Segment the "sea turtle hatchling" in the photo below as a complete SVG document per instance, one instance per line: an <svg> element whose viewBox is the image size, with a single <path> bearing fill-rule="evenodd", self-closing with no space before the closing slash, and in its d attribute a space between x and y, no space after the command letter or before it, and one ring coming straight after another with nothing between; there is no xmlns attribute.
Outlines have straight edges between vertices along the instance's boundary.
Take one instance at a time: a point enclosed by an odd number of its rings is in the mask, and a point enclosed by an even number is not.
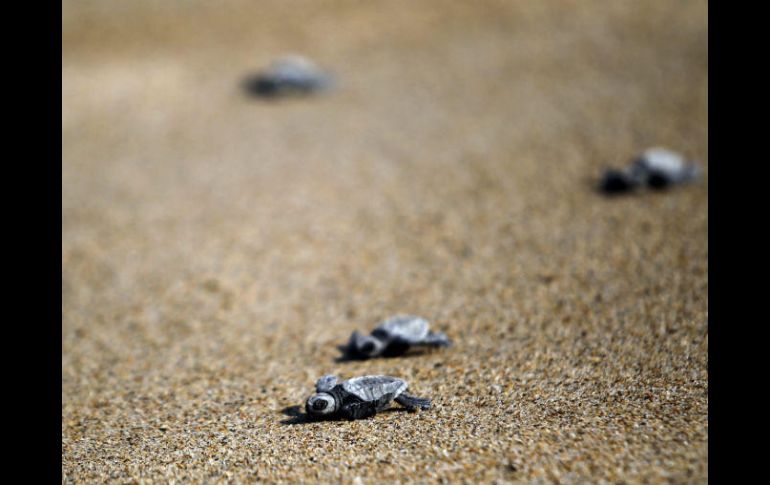
<svg viewBox="0 0 770 485"><path fill-rule="evenodd" d="M446 347L451 345L451 341L443 332L434 332L429 330L429 322L423 318L409 315L402 315L393 317L383 322L367 336L354 331L351 336L347 345L341 348L347 357L355 359L366 359L381 356L394 356L403 354L413 346Z"/></svg>
<svg viewBox="0 0 770 485"><path fill-rule="evenodd" d="M243 87L249 94L261 97L279 97L293 95L305 95L325 90L331 87L333 77L304 56L288 55L275 61L266 69L245 79Z"/></svg>
<svg viewBox="0 0 770 485"><path fill-rule="evenodd" d="M692 182L702 175L702 169L694 162L685 160L682 155L664 148L655 147L645 150L627 167L623 170L607 170L600 184L600 189L606 193L617 193L630 191L638 187L646 186L652 189L662 189L672 186Z"/></svg>
<svg viewBox="0 0 770 485"><path fill-rule="evenodd" d="M406 393L408 385L404 380L394 377L378 375L353 378L341 383L337 383L337 377L333 375L327 375L319 379L316 383L316 393L307 399L305 407L308 415L317 418L342 418L351 420L368 418L389 407L393 400L412 411L419 409L426 410L430 408L431 400L412 396Z"/></svg>

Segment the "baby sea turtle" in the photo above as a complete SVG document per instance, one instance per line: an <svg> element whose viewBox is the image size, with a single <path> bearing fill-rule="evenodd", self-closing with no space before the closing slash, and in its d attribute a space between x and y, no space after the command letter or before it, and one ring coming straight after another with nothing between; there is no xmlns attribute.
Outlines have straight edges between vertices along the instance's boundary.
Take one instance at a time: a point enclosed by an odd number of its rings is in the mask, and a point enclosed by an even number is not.
<svg viewBox="0 0 770 485"><path fill-rule="evenodd" d="M702 170L696 163L686 161L682 155L664 148L650 148L637 157L625 170L607 170L600 184L600 190L605 193L610 194L626 192L644 186L654 189L662 189L674 185L690 182L698 178L702 174Z"/></svg>
<svg viewBox="0 0 770 485"><path fill-rule="evenodd" d="M383 375L357 377L338 384L336 375L327 375L319 379L316 384L316 393L308 398L305 407L308 415L318 418L342 418L351 420L368 418L389 407L394 400L411 411L419 409L426 410L430 408L431 400L412 396L406 393L408 385L403 379Z"/></svg>
<svg viewBox="0 0 770 485"><path fill-rule="evenodd" d="M290 95L301 95L321 91L331 86L331 76L323 71L311 61L301 56L291 55L274 61L267 69L246 79L244 83L244 89L250 94L262 97L276 97Z"/></svg>
<svg viewBox="0 0 770 485"><path fill-rule="evenodd" d="M446 347L452 345L450 340L443 332L434 332L429 330L429 322L423 318L409 315L391 317L376 328L367 336L361 334L357 331L353 332L347 345L341 348L348 358L355 359L366 359L381 356L393 356L402 355L413 346Z"/></svg>

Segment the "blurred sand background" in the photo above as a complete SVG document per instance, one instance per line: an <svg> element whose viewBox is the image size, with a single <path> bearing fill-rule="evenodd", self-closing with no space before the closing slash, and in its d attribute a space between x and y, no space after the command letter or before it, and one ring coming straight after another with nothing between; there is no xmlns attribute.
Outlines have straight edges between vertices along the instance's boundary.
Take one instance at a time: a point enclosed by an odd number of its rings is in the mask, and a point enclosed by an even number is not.
<svg viewBox="0 0 770 485"><path fill-rule="evenodd" d="M456 483L624 483L707 482L708 234L707 2L703 1L338 1L64 1L62 22L62 474L65 483L433 482ZM318 376L329 373L350 377L381 372L407 379L414 394L435 398L434 410L419 413L387 412L368 420L349 423L306 423L283 412L304 402ZM592 191L592 178L652 145L668 146L704 163L706 177L695 185L666 192L607 199ZM454 349L398 359L337 363L337 348L354 329L366 330L396 312L423 315L457 341ZM242 77L285 53L302 53L335 73L341 87L327 96L269 102L246 98L238 88Z"/></svg>

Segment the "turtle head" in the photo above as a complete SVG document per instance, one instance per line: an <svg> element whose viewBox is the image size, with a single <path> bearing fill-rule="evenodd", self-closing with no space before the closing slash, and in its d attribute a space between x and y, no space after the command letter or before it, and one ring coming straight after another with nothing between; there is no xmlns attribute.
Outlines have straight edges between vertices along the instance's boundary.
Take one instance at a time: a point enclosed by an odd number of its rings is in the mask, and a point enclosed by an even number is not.
<svg viewBox="0 0 770 485"><path fill-rule="evenodd" d="M347 348L345 348L346 353L353 358L364 359L374 357L378 355L383 351L385 346L384 342L375 336L371 335L367 336L362 335L358 331L354 331L349 340Z"/></svg>
<svg viewBox="0 0 770 485"><path fill-rule="evenodd" d="M334 413L338 407L336 400L330 393L322 392L309 397L306 403L306 411L309 415L318 417L328 415Z"/></svg>
<svg viewBox="0 0 770 485"><path fill-rule="evenodd" d="M358 353L366 357L374 357L378 355L383 351L384 347L384 343L380 340L374 337L370 336L366 336L360 338L356 343L356 349Z"/></svg>

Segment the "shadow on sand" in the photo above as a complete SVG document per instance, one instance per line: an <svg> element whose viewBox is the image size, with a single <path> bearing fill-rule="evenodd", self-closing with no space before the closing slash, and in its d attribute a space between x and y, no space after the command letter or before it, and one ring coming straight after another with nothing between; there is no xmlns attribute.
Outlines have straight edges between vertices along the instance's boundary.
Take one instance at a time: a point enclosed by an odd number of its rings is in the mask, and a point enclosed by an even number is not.
<svg viewBox="0 0 770 485"><path fill-rule="evenodd" d="M340 345L336 348L343 354L335 359L335 363L357 362L374 359L375 358L380 359L405 358L409 358L421 356L428 354L430 351L426 349L418 349L420 350L411 349L407 351L388 353L387 352L379 356L373 358L367 357L363 357L359 355L353 354L348 351L347 346Z"/></svg>
<svg viewBox="0 0 770 485"><path fill-rule="evenodd" d="M349 420L341 418L323 419L313 417L302 411L302 406L295 405L284 408L281 412L284 416L288 416L291 418L280 421L280 424L287 425L300 425L323 421L341 421L345 422ZM407 408L399 407L395 407L386 409L377 413L378 414L397 412L408 412Z"/></svg>
<svg viewBox="0 0 770 485"><path fill-rule="evenodd" d="M290 419L286 419L281 421L280 423L286 425L291 425L306 424L318 421L318 420L303 412L302 407L296 405L285 408L280 412L284 415L290 417Z"/></svg>

